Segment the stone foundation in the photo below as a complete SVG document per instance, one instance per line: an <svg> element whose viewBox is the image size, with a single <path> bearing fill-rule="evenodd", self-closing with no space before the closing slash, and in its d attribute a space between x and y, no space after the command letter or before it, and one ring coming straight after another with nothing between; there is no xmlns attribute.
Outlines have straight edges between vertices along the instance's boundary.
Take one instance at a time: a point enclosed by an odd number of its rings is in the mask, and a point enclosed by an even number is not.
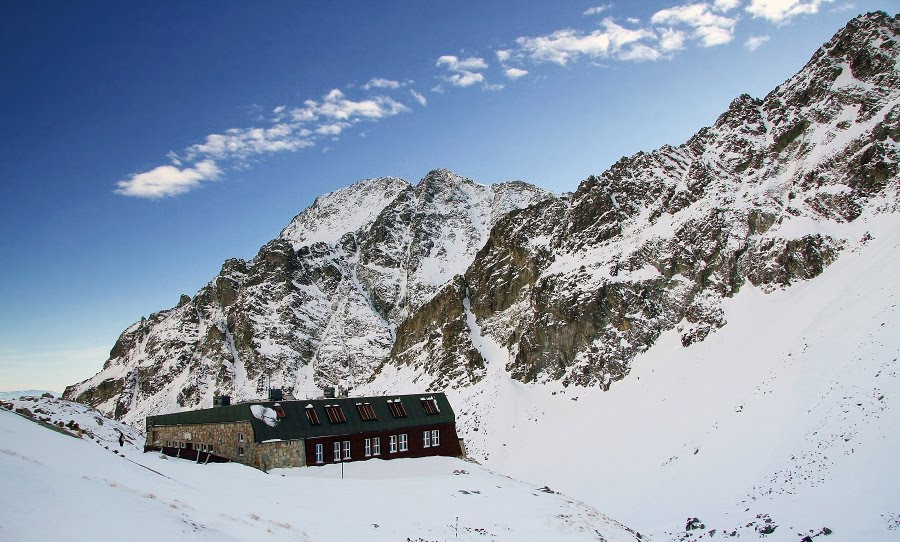
<svg viewBox="0 0 900 542"><path fill-rule="evenodd" d="M258 468L265 471L273 468L306 466L305 446L303 440L279 441L255 443L251 422L236 422L165 426L154 426L148 429L146 445L157 447L180 447L201 450L204 445L212 447L212 454L229 460Z"/></svg>

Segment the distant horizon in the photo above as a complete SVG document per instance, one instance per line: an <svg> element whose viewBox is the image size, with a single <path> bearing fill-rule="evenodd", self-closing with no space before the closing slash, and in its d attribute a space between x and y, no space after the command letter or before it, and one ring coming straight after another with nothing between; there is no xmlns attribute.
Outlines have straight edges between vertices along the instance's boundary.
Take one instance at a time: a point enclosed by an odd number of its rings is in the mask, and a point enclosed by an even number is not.
<svg viewBox="0 0 900 542"><path fill-rule="evenodd" d="M2 214L9 239L1 283L7 304L0 328L0 390L61 389L99 372L120 332L143 316L175 305L182 293L192 296L217 273L225 258L249 258L316 198L367 178L394 176L415 185L431 170L444 168L483 184L520 180L563 195L625 156L681 143L717 118L742 93L760 98L799 70L816 50L857 13L895 8L890 2L710 0L692 3L654 1L637 5L579 1L564 6L504 1L489 4L421 5L416 2L270 5L254 8L231 3L214 10L172 2L130 7L109 2L83 6L12 5L1 24L10 52L1 62L11 84L1 89L3 114L16 140L1 151L0 170L7 193Z"/></svg>

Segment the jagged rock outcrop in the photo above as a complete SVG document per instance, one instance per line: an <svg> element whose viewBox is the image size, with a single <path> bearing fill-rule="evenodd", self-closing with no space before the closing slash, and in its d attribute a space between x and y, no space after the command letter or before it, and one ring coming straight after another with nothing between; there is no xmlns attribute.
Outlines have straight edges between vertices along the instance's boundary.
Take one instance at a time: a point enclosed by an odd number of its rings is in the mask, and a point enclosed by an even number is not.
<svg viewBox="0 0 900 542"><path fill-rule="evenodd" d="M67 389L64 396L86 403L119 418L137 422L147 414L211 404L214 393L228 393L240 399L260 396L263 386L282 387L298 396L329 385L353 386L368 379L387 358L394 343L396 325L430 299L439 288L466 270L495 223L509 212L551 197L551 193L519 181L485 186L445 170L435 170L415 186L396 178L368 179L319 198L290 222L278 238L264 245L252 260L226 260L219 275L193 297L183 296L176 307L156 313L128 328L119 338L102 370L94 377Z"/></svg>
<svg viewBox="0 0 900 542"><path fill-rule="evenodd" d="M228 260L217 277L190 299L133 325L121 335L101 373L66 390L66 395L130 421L148 414L211 403L213 392L228 392L240 398L252 397L265 380L299 394L327 384L358 385L388 367L402 368L433 389L466 385L485 377L489 363L501 364L515 379L605 387L628 374L633 359L652 345L663 331L677 329L686 348L727 323L723 302L749 284L767 291L817 277L838 257L849 241L841 227L874 213L897 212L900 147L900 19L876 12L855 19L819 50L802 70L762 99L739 95L711 127L704 128L683 144L622 158L607 170L582 182L574 193L556 197L523 182L483 186L445 170L432 171L416 186L394 178L371 179L319 198L250 261Z"/></svg>
<svg viewBox="0 0 900 542"><path fill-rule="evenodd" d="M450 340L445 331L459 327L465 293L483 332L507 348L510 359L500 360L513 377L523 381L559 380L566 384L608 386L628 373L631 361L665 330L677 328L686 347L726 324L721 302L749 283L767 290L818 276L837 256L847 241L830 233L829 225L856 220L866 212L897 212L900 100L900 20L878 12L856 18L819 50L799 73L762 99L739 95L711 128L704 128L683 144L621 159L602 175L590 177L572 194L511 213L498 223L460 283L445 289L402 327L403 348L396 342L390 362L422 371L433 387L464 385L481 376L470 368L480 366L483 358L465 332Z"/></svg>

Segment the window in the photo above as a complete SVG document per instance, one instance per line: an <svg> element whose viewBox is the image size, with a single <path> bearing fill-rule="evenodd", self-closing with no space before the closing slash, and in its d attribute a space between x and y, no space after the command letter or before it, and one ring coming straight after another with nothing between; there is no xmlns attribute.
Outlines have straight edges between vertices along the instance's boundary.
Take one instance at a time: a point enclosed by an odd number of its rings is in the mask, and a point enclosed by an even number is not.
<svg viewBox="0 0 900 542"><path fill-rule="evenodd" d="M427 448L431 446L431 441L430 436L431 434L429 430L425 430L423 433L423 447Z"/></svg>
<svg viewBox="0 0 900 542"><path fill-rule="evenodd" d="M335 441L333 444L334 457L334 461L339 462L341 459L341 445L340 441Z"/></svg>
<svg viewBox="0 0 900 542"><path fill-rule="evenodd" d="M311 425L316 426L321 425L317 414L312 404L306 406L306 414L309 421L310 421Z"/></svg>
<svg viewBox="0 0 900 542"><path fill-rule="evenodd" d="M213 445L209 445L208 447L208 451L211 453L213 453L214 452Z"/></svg>
<svg viewBox="0 0 900 542"><path fill-rule="evenodd" d="M400 442L399 449L401 452L406 451L408 451L408 435L406 434L401 434L399 439Z"/></svg>
<svg viewBox="0 0 900 542"><path fill-rule="evenodd" d="M316 462L320 464L324 462L324 448L323 444L315 444L315 452Z"/></svg>
<svg viewBox="0 0 900 542"><path fill-rule="evenodd" d="M238 442L244 442L244 437L243 433L238 433Z"/></svg>
<svg viewBox="0 0 900 542"><path fill-rule="evenodd" d="M407 413L400 399L399 398L394 400L388 400L388 406L394 418L407 418Z"/></svg>
<svg viewBox="0 0 900 542"><path fill-rule="evenodd" d="M397 436L392 434L389 438L389 449L390 453L394 453L397 452Z"/></svg>
<svg viewBox="0 0 900 542"><path fill-rule="evenodd" d="M238 456L244 456L245 452L243 447L238 447Z"/></svg>
<svg viewBox="0 0 900 542"><path fill-rule="evenodd" d="M366 438L364 442L364 453L365 457L371 457L371 438Z"/></svg>
<svg viewBox="0 0 900 542"><path fill-rule="evenodd" d="M381 455L380 444L380 437L375 437L371 440L373 440L373 455L377 456Z"/></svg>
<svg viewBox="0 0 900 542"><path fill-rule="evenodd" d="M439 414L439 411L436 400L432 397L426 398L421 398L421 403L427 415L435 415Z"/></svg>
<svg viewBox="0 0 900 542"><path fill-rule="evenodd" d="M340 405L327 405L324 407L329 420L332 424L342 423L346 423L346 418Z"/></svg>
<svg viewBox="0 0 900 542"><path fill-rule="evenodd" d="M370 403L357 403L356 406L363 421L372 421L377 419L374 409Z"/></svg>
<svg viewBox="0 0 900 542"><path fill-rule="evenodd" d="M440 444L440 434L439 430L432 430L431 432L431 436L432 446L439 446Z"/></svg>
<svg viewBox="0 0 900 542"><path fill-rule="evenodd" d="M347 460L351 459L350 446L350 441L344 441L343 444L343 460Z"/></svg>

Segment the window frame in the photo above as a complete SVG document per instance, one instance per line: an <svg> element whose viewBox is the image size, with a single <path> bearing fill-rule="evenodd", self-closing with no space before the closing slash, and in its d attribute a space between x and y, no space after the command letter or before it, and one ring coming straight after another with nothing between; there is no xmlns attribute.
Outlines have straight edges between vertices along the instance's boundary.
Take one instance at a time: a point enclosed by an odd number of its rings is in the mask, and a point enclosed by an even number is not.
<svg viewBox="0 0 900 542"><path fill-rule="evenodd" d="M364 443L364 456L367 457L371 457L372 455L371 438L365 438Z"/></svg>
<svg viewBox="0 0 900 542"><path fill-rule="evenodd" d="M409 451L408 440L408 434L400 434L399 436L399 440L400 444L399 449L400 452L404 452Z"/></svg>
<svg viewBox="0 0 900 542"><path fill-rule="evenodd" d="M244 438L244 434L241 432L239 432L238 435L238 442L242 442L241 443L245 442Z"/></svg>
<svg viewBox="0 0 900 542"><path fill-rule="evenodd" d="M397 435L390 435L389 440L389 453L396 453L397 451Z"/></svg>
<svg viewBox="0 0 900 542"><path fill-rule="evenodd" d="M432 447L435 447L440 446L440 430L438 429L433 429L435 430L431 430L431 435Z"/></svg>
<svg viewBox="0 0 900 542"><path fill-rule="evenodd" d="M373 437L373 456L380 456L381 454L380 437Z"/></svg>
<svg viewBox="0 0 900 542"><path fill-rule="evenodd" d="M343 441L343 460L350 460L351 458L351 443L348 439L347 441Z"/></svg>
<svg viewBox="0 0 900 542"><path fill-rule="evenodd" d="M316 426L321 425L321 422L315 409L311 404L305 408L307 418L311 425Z"/></svg>
<svg viewBox="0 0 900 542"><path fill-rule="evenodd" d="M324 464L324 445L321 443L316 443L315 446L315 458L317 464Z"/></svg>
<svg viewBox="0 0 900 542"><path fill-rule="evenodd" d="M243 446L239 446L237 447L238 455L239 457L243 457L245 454L245 450Z"/></svg>
<svg viewBox="0 0 900 542"><path fill-rule="evenodd" d="M396 419L403 418L407 418L408 414L400 398L395 399L387 401L389 409L392 415Z"/></svg>
<svg viewBox="0 0 900 542"><path fill-rule="evenodd" d="M362 421L377 421L377 416L371 403L356 403L356 407Z"/></svg>
<svg viewBox="0 0 900 542"><path fill-rule="evenodd" d="M333 447L334 457L334 461L336 462L340 462L341 460L341 442L339 441L334 441Z"/></svg>
<svg viewBox="0 0 900 542"><path fill-rule="evenodd" d="M335 404L333 405L325 405L325 410L331 424L341 424L347 422L346 417L340 404Z"/></svg>
<svg viewBox="0 0 900 542"><path fill-rule="evenodd" d="M424 430L423 433L423 447L426 448L430 448L431 446L431 440L430 436L431 434L429 430Z"/></svg>
<svg viewBox="0 0 900 542"><path fill-rule="evenodd" d="M437 402L433 397L422 397L420 401L424 410L426 414L430 416L435 415L439 415L440 411L438 407Z"/></svg>

